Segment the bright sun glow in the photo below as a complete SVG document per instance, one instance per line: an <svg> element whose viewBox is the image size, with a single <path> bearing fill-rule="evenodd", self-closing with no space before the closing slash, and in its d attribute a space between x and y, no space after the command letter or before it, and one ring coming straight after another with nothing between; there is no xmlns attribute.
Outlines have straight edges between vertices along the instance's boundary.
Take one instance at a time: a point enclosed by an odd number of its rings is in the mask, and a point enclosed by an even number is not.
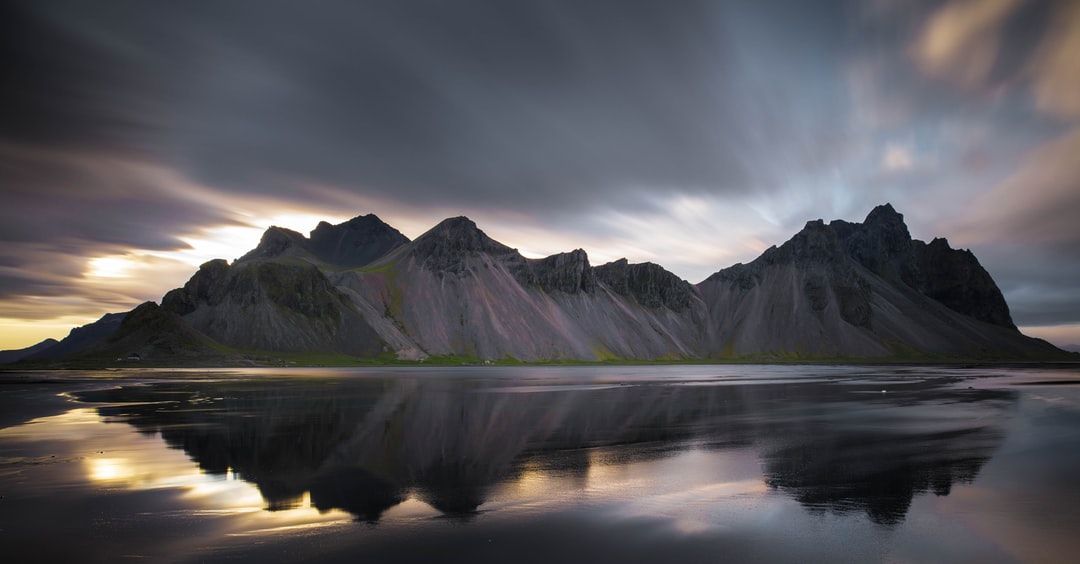
<svg viewBox="0 0 1080 564"><path fill-rule="evenodd" d="M88 261L87 275L96 278L125 278L129 276L131 270L138 264L124 255L113 255L111 256L95 257Z"/></svg>
<svg viewBox="0 0 1080 564"><path fill-rule="evenodd" d="M179 261L192 266L197 266L216 258L223 258L230 261L241 256L256 246L265 230L271 226L282 227L296 231L306 236L320 221L341 222L345 219L320 214L300 213L289 213L263 217L249 216L243 219L249 225L225 225L208 228L197 234L180 238L190 247L182 250L148 253L156 257Z"/></svg>
<svg viewBox="0 0 1080 564"><path fill-rule="evenodd" d="M87 464L87 473L91 480L100 482L109 481L124 480L130 478L134 473L131 469L129 464L125 459L111 458L90 458Z"/></svg>

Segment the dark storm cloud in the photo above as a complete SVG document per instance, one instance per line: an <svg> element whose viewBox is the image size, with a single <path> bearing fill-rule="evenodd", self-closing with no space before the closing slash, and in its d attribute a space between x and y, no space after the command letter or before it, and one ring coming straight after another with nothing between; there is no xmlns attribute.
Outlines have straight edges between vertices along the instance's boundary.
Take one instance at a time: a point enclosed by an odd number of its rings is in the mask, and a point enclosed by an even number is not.
<svg viewBox="0 0 1080 564"><path fill-rule="evenodd" d="M1064 254L1060 249L1033 250L1021 245L988 246L975 250L981 261L990 268L999 287L1007 297L1014 320L1020 325L1051 325L1080 319L1080 286L1074 282L1080 279L1080 247Z"/></svg>
<svg viewBox="0 0 1080 564"><path fill-rule="evenodd" d="M739 21L731 8L714 2L535 2L513 1L313 3L284 2L182 4L138 2L29 4L30 18L56 43L23 56L32 84L19 104L53 114L37 128L24 124L30 135L68 137L67 122L92 139L146 151L211 185L300 197L306 179L359 191L468 206L570 208L587 200L631 205L641 192L663 189L740 193L770 186L766 159L786 165L816 159L827 131L790 112L793 93L746 75L753 53L739 52L731 42L739 33L754 34L781 17L800 21L794 39L823 56L812 72L831 71L827 54L837 48L835 34L818 33L834 14L820 5L807 9L801 1ZM799 96L833 100L820 84L791 76ZM753 38L739 49L756 49Z"/></svg>
<svg viewBox="0 0 1080 564"><path fill-rule="evenodd" d="M0 64L5 86L1 94L0 117L4 125L0 135L8 143L17 141L22 144L104 149L118 145L128 152L140 151L141 144L136 135L150 133L152 118L142 106L154 97L152 83L134 64L111 55L109 46L98 39L81 34L57 21L47 13L35 13L35 4L7 2L0 6Z"/></svg>
<svg viewBox="0 0 1080 564"><path fill-rule="evenodd" d="M3 221L0 225L0 238L11 243L53 242L72 251L79 247L130 246L151 250L166 250L183 248L187 245L177 238L190 226L227 222L228 218L217 209L205 206L162 190L161 185L171 180L160 176L160 172L101 154L76 155L24 150L0 144L0 159L6 164L0 175L5 185Z"/></svg>
<svg viewBox="0 0 1080 564"><path fill-rule="evenodd" d="M463 1L459 2L233 2L198 4L121 1L96 4L60 1L8 3L2 13L5 84L0 101L0 175L6 205L0 212L0 235L9 244L4 257L14 270L0 282L0 295L79 293L80 277L59 277L88 257L131 249L164 250L184 247L178 236L234 219L219 204L188 198L178 181L196 182L220 192L338 207L350 194L400 203L551 215L551 225L586 226L590 209L654 209L663 193L744 194L777 186L777 173L827 164L839 141L828 126L830 112L794 112L796 97L832 105L836 87L809 75L837 70L828 57L839 49L837 34L817 32L835 19L835 13L794 2L749 12L737 3ZM762 33L789 16L803 24L787 36L814 56L799 69L780 65L787 48L757 57L758 43L777 43ZM777 88L776 77L789 77L791 89Z"/></svg>

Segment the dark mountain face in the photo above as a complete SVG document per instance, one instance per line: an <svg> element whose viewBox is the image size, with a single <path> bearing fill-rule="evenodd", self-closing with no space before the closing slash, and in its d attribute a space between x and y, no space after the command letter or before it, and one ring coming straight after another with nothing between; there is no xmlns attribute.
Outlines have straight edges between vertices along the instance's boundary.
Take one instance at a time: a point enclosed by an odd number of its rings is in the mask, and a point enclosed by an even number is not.
<svg viewBox="0 0 1080 564"><path fill-rule="evenodd" d="M911 238L902 217L889 203L874 209L861 225L835 220L829 225L836 233L846 252L864 267L885 279L902 283L962 314L996 325L1016 329L1003 296L991 277L969 250L953 250L945 239L937 238L928 244Z"/></svg>
<svg viewBox="0 0 1080 564"><path fill-rule="evenodd" d="M569 294L593 291L597 285L595 270L591 267L586 253L582 249L577 249L568 253L560 253L543 258L529 261L535 283L546 292L561 292Z"/></svg>
<svg viewBox="0 0 1080 564"><path fill-rule="evenodd" d="M903 218L889 203L873 209L862 224L836 220L826 224L820 220L808 222L806 227L781 247L769 249L750 265L736 265L713 274L708 280L736 279L744 286L767 265L790 262L804 269L815 270L827 267L835 271L831 283L847 303L842 306L847 320L857 325L866 325L868 314L865 286L846 262L848 258L885 280L902 284L960 313L991 324L1015 329L1004 297L990 276L970 251L951 249L946 239L936 238L929 244L911 238ZM822 309L825 298L821 292L821 279L808 283L807 290L816 311Z"/></svg>
<svg viewBox="0 0 1080 564"><path fill-rule="evenodd" d="M1001 292L992 278L969 250L953 250L945 238L936 238L926 245L914 240L912 247L912 255L908 260L915 266L909 270L914 273L907 283L929 297L958 312L995 325L1016 329L1007 304Z"/></svg>
<svg viewBox="0 0 1080 564"><path fill-rule="evenodd" d="M337 225L322 222L313 230L308 238L295 231L275 226L268 229L255 249L241 257L241 261L295 258L339 268L353 268L365 266L400 246L409 242L408 238L373 214L367 214Z"/></svg>
<svg viewBox="0 0 1080 564"><path fill-rule="evenodd" d="M186 315L196 310L201 303L219 303L224 296L224 288L222 282L228 273L230 265L223 259L214 259L200 266L198 271L191 277L184 287L172 290L165 294L161 303L162 307L180 316Z"/></svg>
<svg viewBox="0 0 1080 564"><path fill-rule="evenodd" d="M383 256L394 249L409 242L408 238L373 214L367 214L337 225L321 222L310 234L309 249L315 256L328 263L348 268L364 266Z"/></svg>
<svg viewBox="0 0 1080 564"><path fill-rule="evenodd" d="M306 352L339 352L371 357L382 352L383 341L366 322L349 299L327 279L324 273L312 264L285 262L261 259L229 265L222 260L206 262L183 288L171 291L162 299L162 309L183 318L187 324L220 343L241 349Z"/></svg>
<svg viewBox="0 0 1080 564"><path fill-rule="evenodd" d="M888 204L875 208L863 223L811 221L787 243L770 249L750 264L739 264L716 273L696 287L710 307L710 315L719 343L714 343L713 354L741 356L751 354L840 357L932 355L971 358L1034 358L1062 353L1047 343L1021 335L1012 323L1004 298L991 278L969 251L953 250L943 238L927 244L911 238L902 216Z"/></svg>

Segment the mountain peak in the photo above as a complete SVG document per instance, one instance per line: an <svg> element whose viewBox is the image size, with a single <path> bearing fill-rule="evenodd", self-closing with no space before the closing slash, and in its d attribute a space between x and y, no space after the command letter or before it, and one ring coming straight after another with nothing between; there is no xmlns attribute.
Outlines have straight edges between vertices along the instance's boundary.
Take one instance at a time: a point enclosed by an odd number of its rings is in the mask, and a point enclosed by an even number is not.
<svg viewBox="0 0 1080 564"><path fill-rule="evenodd" d="M315 239L323 234L343 229L358 230L389 230L396 231L375 214L369 213L354 217L342 223L335 225L325 221L320 221L316 228L310 232L309 237Z"/></svg>
<svg viewBox="0 0 1080 564"><path fill-rule="evenodd" d="M841 234L854 242L853 252L859 257L866 258L872 262L894 255L905 253L910 246L912 239L904 220L904 216L896 211L889 203L875 207L867 216L863 223L861 229L856 228L854 232Z"/></svg>
<svg viewBox="0 0 1080 564"><path fill-rule="evenodd" d="M355 217L338 225L322 222L311 232L307 245L309 251L321 260L328 263L349 268L363 266L383 256L394 249L409 242L408 238L373 214L369 214Z"/></svg>
<svg viewBox="0 0 1080 564"><path fill-rule="evenodd" d="M435 245L440 249L445 250L468 251L501 251L510 249L491 238L485 233L470 219L464 216L458 216L445 219L418 238L416 242L421 243L420 247L425 247L431 246L431 242L438 240L446 244Z"/></svg>
<svg viewBox="0 0 1080 564"><path fill-rule="evenodd" d="M890 202L877 206L870 211L863 223L867 225L877 224L881 225L904 224L904 216L896 211Z"/></svg>
<svg viewBox="0 0 1080 564"><path fill-rule="evenodd" d="M272 225L265 230L262 239L266 239L287 238L292 239L299 238L303 238L302 234L296 231L287 228L274 225Z"/></svg>
<svg viewBox="0 0 1080 564"><path fill-rule="evenodd" d="M480 230L474 221L465 216L455 216L443 220L433 227L432 231L447 232L455 232L459 231L468 232Z"/></svg>
<svg viewBox="0 0 1080 564"><path fill-rule="evenodd" d="M468 268L466 259L483 255L487 255L503 263L514 276L525 283L532 283L532 275L526 260L517 250L502 244L486 235L472 220L462 215L444 220L417 238L410 246L409 254L420 259L426 269L436 272L464 273Z"/></svg>
<svg viewBox="0 0 1080 564"><path fill-rule="evenodd" d="M302 234L289 229L277 226L270 226L263 234L257 247L244 255L240 260L246 260L278 257L292 247L301 246L306 239Z"/></svg>
<svg viewBox="0 0 1080 564"><path fill-rule="evenodd" d="M272 226L265 231L257 247L242 257L241 261L256 259L273 259L285 255L296 256L311 262L320 261L328 265L350 268L366 265L396 248L408 242L408 238L373 214L366 214L337 225L322 221L310 233L310 238L287 228Z"/></svg>

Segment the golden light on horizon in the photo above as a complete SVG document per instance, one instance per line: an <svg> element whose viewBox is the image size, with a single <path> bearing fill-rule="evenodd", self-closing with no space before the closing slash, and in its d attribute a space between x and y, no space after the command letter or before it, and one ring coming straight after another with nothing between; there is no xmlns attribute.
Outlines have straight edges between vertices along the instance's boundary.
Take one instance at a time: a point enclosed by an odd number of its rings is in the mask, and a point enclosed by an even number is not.
<svg viewBox="0 0 1080 564"><path fill-rule="evenodd" d="M241 212L239 223L210 226L192 234L178 236L187 248L166 251L131 248L121 252L87 257L82 269L82 284L87 292L97 295L97 304L90 300L73 300L71 296L24 296L19 300L25 311L0 312L0 350L25 348L49 338L62 339L74 328L95 321L106 313L126 311L147 300L158 302L167 290L183 285L198 266L214 259L221 258L232 261L256 247L263 233L271 226L283 227L307 235L321 220L337 224L348 219L343 216L307 210L281 212L279 206L263 212ZM56 311L58 315L48 316L50 311ZM111 306L101 297L108 297Z"/></svg>
<svg viewBox="0 0 1080 564"><path fill-rule="evenodd" d="M181 236L180 240L187 244L188 248L179 250L147 253L157 257L178 261L196 267L210 260L221 258L231 261L243 255L257 246L262 235L269 227L276 226L296 231L305 236L321 222L339 223L348 220L340 216L306 212L288 212L259 216L245 214L244 225L224 225L209 227L194 235Z"/></svg>
<svg viewBox="0 0 1080 564"><path fill-rule="evenodd" d="M87 263L87 275L94 278L128 278L132 269L137 266L136 262L130 259L125 255L114 255L91 258Z"/></svg>
<svg viewBox="0 0 1080 564"><path fill-rule="evenodd" d="M64 455L68 460L81 462L65 466L70 469L72 480L131 491L159 490L163 492L173 491L188 506L183 510L195 514L217 515L234 519L225 527L231 535L257 535L294 527L319 527L352 522L351 514L337 509L321 511L314 506L309 492L305 491L296 506L267 512L265 500L255 485L239 478L231 468L223 475L208 474L181 451L169 448L158 435L143 435L126 424L110 423L93 408L75 408L60 414L35 419L23 425L0 430L0 438L33 443L46 441L67 444L74 449Z"/></svg>

